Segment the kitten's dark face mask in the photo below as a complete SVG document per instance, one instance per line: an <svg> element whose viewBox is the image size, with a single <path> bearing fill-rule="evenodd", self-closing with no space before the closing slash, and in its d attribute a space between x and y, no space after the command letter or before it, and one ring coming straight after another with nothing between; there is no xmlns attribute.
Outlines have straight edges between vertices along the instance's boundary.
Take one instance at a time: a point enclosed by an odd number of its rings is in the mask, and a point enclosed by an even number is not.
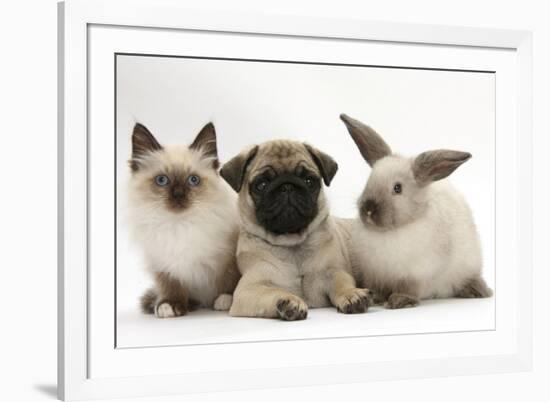
<svg viewBox="0 0 550 402"><path fill-rule="evenodd" d="M175 212L179 212L188 208L194 198L200 193L202 182L201 177L197 174L192 173L188 174L182 173L170 173L168 174L160 173L151 180L151 189L153 193L164 200L167 208Z"/></svg>
<svg viewBox="0 0 550 402"><path fill-rule="evenodd" d="M173 212L182 212L191 206L205 190L208 180L217 171L218 165L215 128L210 122L202 129L189 147L176 150L162 147L148 129L139 123L135 125L132 137L132 156L129 163L134 176L141 176L142 189L153 202L162 201L167 209ZM192 166L198 163L193 163L189 151L198 152L201 161L199 171L203 173L202 175L194 170ZM158 164L165 167L152 167L151 163L147 163L152 157L166 162Z"/></svg>

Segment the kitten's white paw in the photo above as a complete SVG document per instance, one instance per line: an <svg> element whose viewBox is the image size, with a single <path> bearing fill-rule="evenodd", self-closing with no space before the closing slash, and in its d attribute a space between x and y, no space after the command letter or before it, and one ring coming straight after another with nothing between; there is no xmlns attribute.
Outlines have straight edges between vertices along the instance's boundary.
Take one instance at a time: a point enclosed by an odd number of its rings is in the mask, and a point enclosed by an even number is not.
<svg viewBox="0 0 550 402"><path fill-rule="evenodd" d="M176 316L172 307L169 303L161 303L161 304L157 306L156 313L156 317L161 318L168 318Z"/></svg>
<svg viewBox="0 0 550 402"><path fill-rule="evenodd" d="M229 294L221 294L215 301L213 306L214 310L221 311L228 311L230 308L232 304L233 298L233 296Z"/></svg>

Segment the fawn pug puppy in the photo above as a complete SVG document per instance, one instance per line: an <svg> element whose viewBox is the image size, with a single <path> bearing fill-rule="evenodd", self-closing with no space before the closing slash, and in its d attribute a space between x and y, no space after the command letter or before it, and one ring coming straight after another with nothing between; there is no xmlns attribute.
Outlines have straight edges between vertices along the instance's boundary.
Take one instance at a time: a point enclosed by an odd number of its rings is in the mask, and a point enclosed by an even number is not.
<svg viewBox="0 0 550 402"><path fill-rule="evenodd" d="M235 253L238 234L238 221L236 197L231 189L219 176L215 127L210 122L199 133L190 146L162 146L145 126L138 124L134 126L132 137L131 176L129 190L129 220L131 232L143 250L147 269L153 275L155 286L144 294L141 300L142 310L146 313L153 313L160 318L182 316L195 307L212 307L219 310L228 310L231 302L231 296L239 276L236 268Z"/></svg>
<svg viewBox="0 0 550 402"><path fill-rule="evenodd" d="M275 140L258 145L246 150L226 163L220 171L221 175L239 194L238 204L241 220L241 228L237 249L237 263L242 276L235 290L229 315L297 320L306 319L308 307L321 307L333 305L342 313L361 313L367 311L369 294L368 290L357 288L351 272L351 264L346 245L346 234L341 226L329 214L329 207L323 191L323 182L328 186L336 173L338 165L330 156L304 143L287 140Z"/></svg>

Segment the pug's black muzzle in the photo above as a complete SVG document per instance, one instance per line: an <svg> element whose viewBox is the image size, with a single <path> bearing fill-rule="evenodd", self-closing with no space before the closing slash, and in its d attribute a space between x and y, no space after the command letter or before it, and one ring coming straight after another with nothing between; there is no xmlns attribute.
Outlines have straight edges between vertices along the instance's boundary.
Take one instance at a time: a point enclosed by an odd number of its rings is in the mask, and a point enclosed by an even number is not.
<svg viewBox="0 0 550 402"><path fill-rule="evenodd" d="M304 180L292 174L284 174L279 176L267 185L266 189L261 194L254 197L256 202L256 217L259 224L269 231L275 234L289 234L298 233L304 230L313 220L318 213L317 202L318 191L311 189L305 184Z"/></svg>

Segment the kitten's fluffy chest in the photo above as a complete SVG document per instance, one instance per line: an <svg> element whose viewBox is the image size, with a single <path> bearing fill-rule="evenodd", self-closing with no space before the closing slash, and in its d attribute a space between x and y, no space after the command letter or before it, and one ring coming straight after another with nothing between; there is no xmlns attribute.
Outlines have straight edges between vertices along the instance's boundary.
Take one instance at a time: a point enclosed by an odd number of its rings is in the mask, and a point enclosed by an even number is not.
<svg viewBox="0 0 550 402"><path fill-rule="evenodd" d="M134 222L134 233L144 252L147 268L153 272L165 272L184 283L189 293L190 297L201 302L204 306L211 306L219 290L219 286L222 278L235 253L236 208L229 203L222 209L213 206L200 211L191 211L185 216L179 217L164 212L140 222Z"/></svg>

